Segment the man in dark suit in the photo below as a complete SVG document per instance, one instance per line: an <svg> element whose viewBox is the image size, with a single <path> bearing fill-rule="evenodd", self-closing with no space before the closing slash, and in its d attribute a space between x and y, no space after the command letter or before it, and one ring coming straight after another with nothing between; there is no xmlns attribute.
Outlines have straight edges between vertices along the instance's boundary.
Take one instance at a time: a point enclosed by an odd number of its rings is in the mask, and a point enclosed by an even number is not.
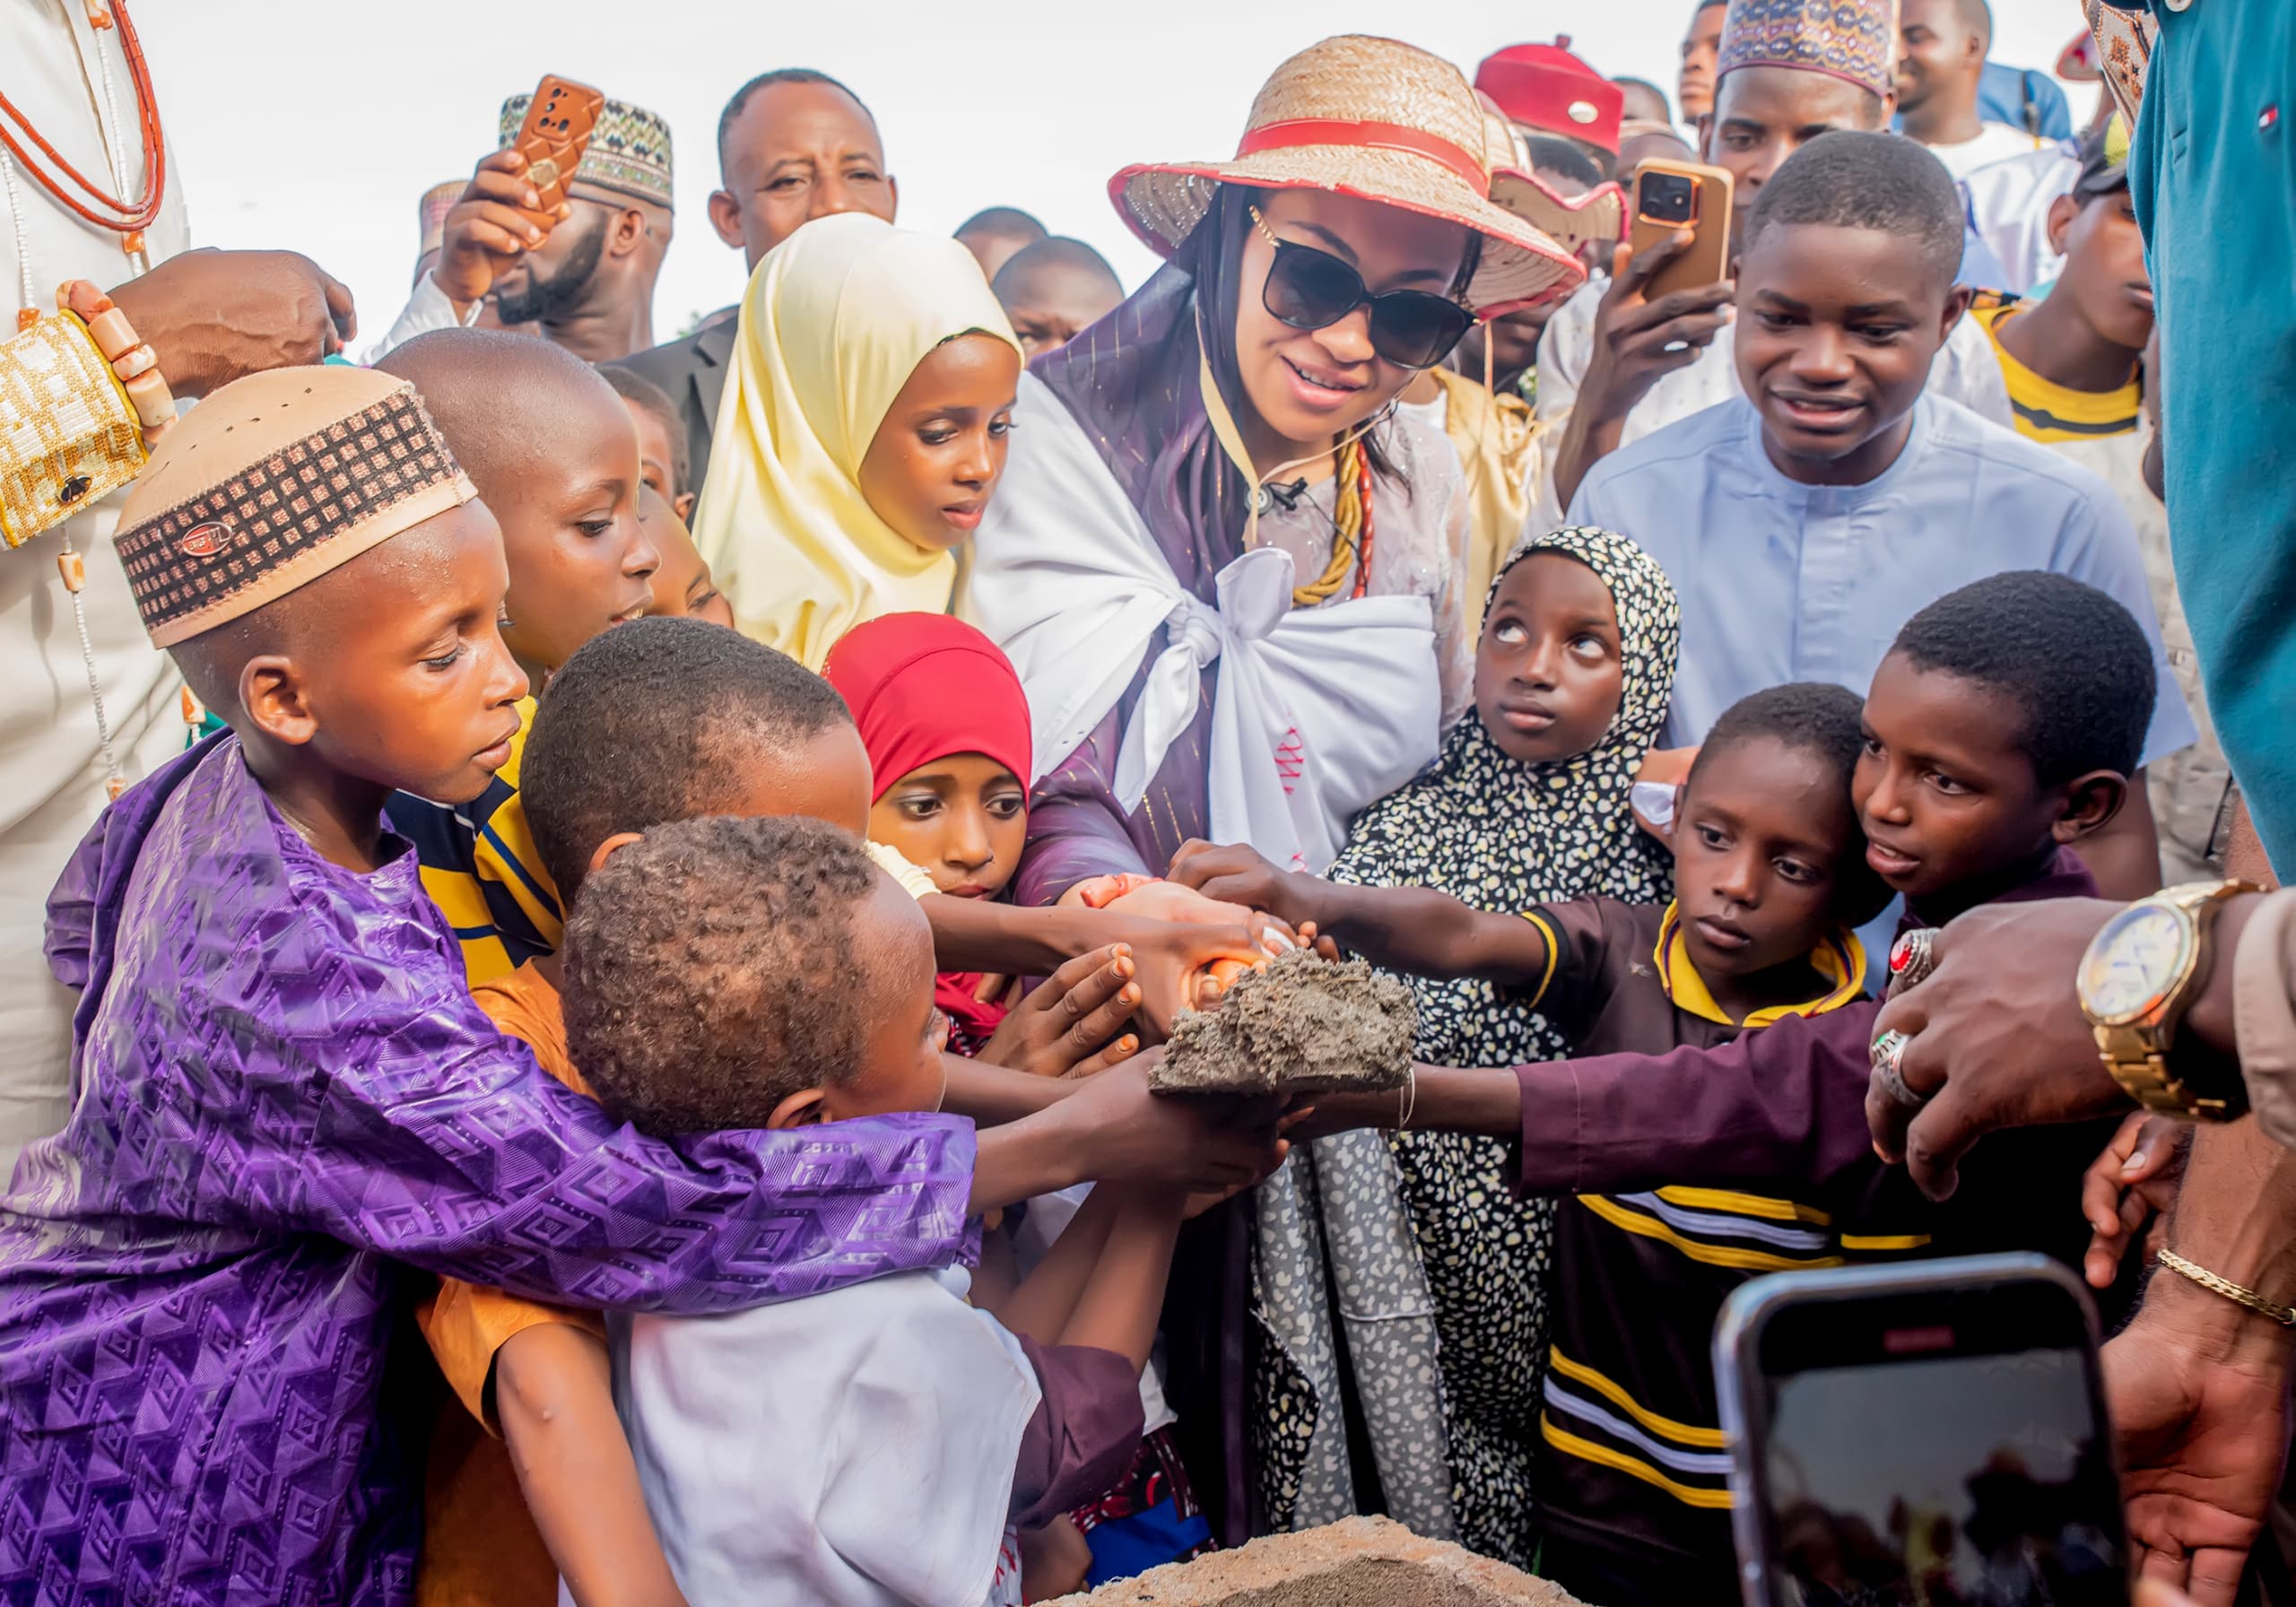
<svg viewBox="0 0 2296 1607"><path fill-rule="evenodd" d="M787 68L760 74L736 91L721 115L718 137L722 187L708 202L710 222L726 245L742 248L751 272L773 247L814 217L862 211L892 222L898 206L897 182L887 174L878 130L870 111L841 83L810 69ZM713 314L692 335L631 355L621 365L657 384L676 403L689 436L693 487L705 479L725 375L737 334L736 307Z"/></svg>

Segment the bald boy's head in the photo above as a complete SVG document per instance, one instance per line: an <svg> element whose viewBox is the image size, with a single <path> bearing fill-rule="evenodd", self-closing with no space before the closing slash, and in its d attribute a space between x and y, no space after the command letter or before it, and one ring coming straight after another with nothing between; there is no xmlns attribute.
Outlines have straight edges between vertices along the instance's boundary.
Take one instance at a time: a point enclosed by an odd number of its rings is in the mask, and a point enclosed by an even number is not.
<svg viewBox="0 0 2296 1607"><path fill-rule="evenodd" d="M424 334L394 349L375 367L413 383L483 499L494 500L500 476L547 444L558 417L570 408L622 410L613 387L589 364L554 343L499 330L449 329Z"/></svg>
<svg viewBox="0 0 2296 1607"><path fill-rule="evenodd" d="M424 334L391 352L379 367L414 384L451 448L500 524L511 580L504 638L537 682L596 634L644 611L659 555L639 517L637 497L643 478L637 429L613 387L589 365L553 343L503 332L455 329Z"/></svg>
<svg viewBox="0 0 2296 1607"><path fill-rule="evenodd" d="M996 274L992 287L1029 359L1056 350L1117 307L1123 300L1122 285L1103 257L1087 243L1065 237L1048 237L1018 250Z"/></svg>
<svg viewBox="0 0 2296 1607"><path fill-rule="evenodd" d="M1043 223L1030 213L1013 207L1000 206L987 208L970 218L954 231L954 237L974 255L986 276L993 280L1004 265L1022 248L1046 239L1048 232Z"/></svg>

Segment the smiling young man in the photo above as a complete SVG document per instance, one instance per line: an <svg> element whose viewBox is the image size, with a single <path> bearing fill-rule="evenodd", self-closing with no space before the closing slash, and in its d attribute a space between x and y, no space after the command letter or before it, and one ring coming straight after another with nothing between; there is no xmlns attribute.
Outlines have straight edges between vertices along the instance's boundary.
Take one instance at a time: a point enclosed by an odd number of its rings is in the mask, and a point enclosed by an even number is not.
<svg viewBox="0 0 2296 1607"><path fill-rule="evenodd" d="M1741 393L1735 360L1731 280L1648 298L1643 287L1678 251L1664 245L1630 261L1622 248L1612 275L1596 275L1550 320L1540 346L1537 408L1559 511L1569 504L1587 471L1607 454ZM1703 122L1703 160L1731 173L1735 259L1746 216L1780 166L1812 142L1838 132L1884 130L1894 109L1895 0L1856 0L1816 7L1797 0L1730 0L1724 22L1711 112ZM1955 327L1935 355L1933 388L2005 426L2012 417L1998 369L1979 330Z"/></svg>
<svg viewBox="0 0 2296 1607"><path fill-rule="evenodd" d="M1980 110L1980 85L1992 38L1992 16L1987 0L1901 0L1900 22L1900 55L1895 82L1904 135L1930 148L1957 180L1992 162L2033 151L2045 142L2023 129L1983 118Z"/></svg>
<svg viewBox="0 0 2296 1607"><path fill-rule="evenodd" d="M1830 680L1854 689L1868 684L1896 629L1918 608L1964 584L2010 569L2044 569L2082 579L2110 595L2144 625L2162 686L2172 687L2134 530L2109 489L2092 474L1924 389L1937 352L1963 315L1970 296L1952 283L1962 240L1958 191L1935 159L1912 142L1880 134L1839 134L1815 143L1781 166L1747 217L1737 296L1736 366L1744 394L1612 455L1588 474L1571 507L1571 520L1627 534L1661 562L1685 604L1681 661L1665 741L1675 746L1698 742L1722 709L1753 690L1789 681ZM2130 897L2159 885L2153 828L2141 792L2083 851L2108 890ZM2144 757L2159 759L2192 743L2196 732L2181 697L2160 699Z"/></svg>
<svg viewBox="0 0 2296 1607"><path fill-rule="evenodd" d="M898 210L898 184L887 170L882 142L872 113L842 83L809 68L783 68L753 76L732 95L721 116L717 136L722 187L709 198L709 222L724 244L744 250L746 275L773 247L813 218L861 211L892 222ZM626 366L665 390L677 404L688 431L692 485L698 488L706 477L720 396L737 329L730 307L693 334L632 355Z"/></svg>

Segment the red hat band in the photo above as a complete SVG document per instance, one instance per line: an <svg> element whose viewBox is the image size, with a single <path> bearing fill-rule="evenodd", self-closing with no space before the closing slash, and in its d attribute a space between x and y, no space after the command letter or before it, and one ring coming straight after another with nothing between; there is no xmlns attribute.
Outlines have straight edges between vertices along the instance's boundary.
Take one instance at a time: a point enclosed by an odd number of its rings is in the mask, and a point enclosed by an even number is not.
<svg viewBox="0 0 2296 1607"><path fill-rule="evenodd" d="M1490 178L1483 161L1458 145L1422 129L1383 122L1342 119L1288 119L1248 130L1239 145L1238 159L1264 152L1312 146L1337 146L1389 150L1433 161L1480 192L1486 190Z"/></svg>

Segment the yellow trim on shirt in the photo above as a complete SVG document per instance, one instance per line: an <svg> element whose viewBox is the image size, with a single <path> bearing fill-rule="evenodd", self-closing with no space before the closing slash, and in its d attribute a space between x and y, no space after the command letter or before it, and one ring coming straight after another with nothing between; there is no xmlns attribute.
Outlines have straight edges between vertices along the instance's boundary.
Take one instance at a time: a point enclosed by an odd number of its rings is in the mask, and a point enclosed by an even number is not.
<svg viewBox="0 0 2296 1607"><path fill-rule="evenodd" d="M2014 302L1975 310L1970 314L1989 337L1999 362L2019 434L2046 444L2096 439L2134 433L2141 427L2142 389L2134 364L2128 382L2108 393L2074 390L2046 378L2014 357L2000 341L1999 327L2021 310Z"/></svg>
<svg viewBox="0 0 2296 1607"><path fill-rule="evenodd" d="M1652 958L1663 987L1674 1006L1709 1021L1756 1029L1787 1017L1822 1014L1857 1000L1863 992L1866 959L1856 934L1843 929L1830 934L1809 952L1808 963L1830 986L1830 991L1820 998L1805 1003L1759 1009L1736 1022L1717 1004L1707 984L1679 942L1679 903L1675 900L1665 908Z"/></svg>
<svg viewBox="0 0 2296 1607"><path fill-rule="evenodd" d="M1541 1424L1544 1438L1560 1451L1615 1470L1657 1487L1688 1506L1726 1511L1733 1506L1730 1491L1687 1485L1674 1480L1651 1464L1621 1451L1579 1438L1556 1427L1551 1419L1543 1412Z"/></svg>
<svg viewBox="0 0 2296 1607"><path fill-rule="evenodd" d="M1839 1236L1838 1242L1842 1249L1848 1252L1883 1252L1912 1250L1928 1247L1932 1242L1931 1236L1924 1234L1889 1236Z"/></svg>
<svg viewBox="0 0 2296 1607"><path fill-rule="evenodd" d="M1711 1449L1724 1448L1727 1442L1722 1430L1689 1425L1651 1412L1636 1402L1623 1387L1587 1364L1575 1360L1551 1345L1549 1361L1553 1371L1598 1392L1653 1433L1688 1446Z"/></svg>
<svg viewBox="0 0 2296 1607"><path fill-rule="evenodd" d="M1783 1221L1797 1221L1818 1227L1831 1226L1831 1219L1827 1213L1796 1203L1723 1190L1685 1186L1667 1186L1654 1191L1661 1200L1687 1208L1720 1211Z"/></svg>
<svg viewBox="0 0 2296 1607"><path fill-rule="evenodd" d="M1688 1238L1658 1219L1627 1209L1613 1199L1595 1194L1576 1196L1587 1209L1622 1229L1669 1245L1692 1259L1709 1264L1741 1270L1767 1271L1814 1270L1843 1265L1841 1256L1793 1257L1742 1247L1713 1245Z"/></svg>
<svg viewBox="0 0 2296 1607"><path fill-rule="evenodd" d="M1544 972L1535 989L1526 1003L1534 1009L1544 997L1558 969L1560 946L1555 930L1551 924L1536 913L1526 911L1521 916L1537 929L1544 940L1547 958Z"/></svg>

